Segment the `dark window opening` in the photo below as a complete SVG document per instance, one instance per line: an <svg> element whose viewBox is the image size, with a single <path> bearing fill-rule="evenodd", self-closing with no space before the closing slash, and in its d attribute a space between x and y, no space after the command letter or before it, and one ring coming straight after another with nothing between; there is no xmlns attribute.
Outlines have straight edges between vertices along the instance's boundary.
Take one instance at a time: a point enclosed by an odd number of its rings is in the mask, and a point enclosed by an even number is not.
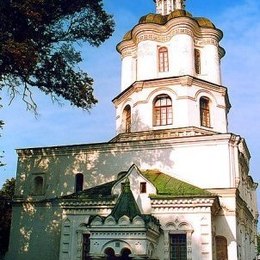
<svg viewBox="0 0 260 260"><path fill-rule="evenodd" d="M125 132L127 133L131 132L131 109L130 105L127 105L124 109L124 114L123 118L124 116L125 126Z"/></svg>
<svg viewBox="0 0 260 260"><path fill-rule="evenodd" d="M77 193L83 190L83 184L84 178L83 174L79 173L77 175L76 173L75 180L75 192Z"/></svg>
<svg viewBox="0 0 260 260"><path fill-rule="evenodd" d="M141 182L140 185L140 193L146 193L146 182Z"/></svg>
<svg viewBox="0 0 260 260"><path fill-rule="evenodd" d="M170 260L187 260L187 243L186 234L171 234L170 237Z"/></svg>
<svg viewBox="0 0 260 260"><path fill-rule="evenodd" d="M210 127L210 103L209 99L205 97L201 97L200 100L200 116L201 126L208 127Z"/></svg>
<svg viewBox="0 0 260 260"><path fill-rule="evenodd" d="M83 234L83 238L82 253L82 259L85 260L89 260L92 258L89 256L90 248L90 234Z"/></svg>
<svg viewBox="0 0 260 260"><path fill-rule="evenodd" d="M113 248L110 247L105 249L106 259L109 260L107 259L111 260L114 259L112 260L116 259L115 252Z"/></svg>
<svg viewBox="0 0 260 260"><path fill-rule="evenodd" d="M120 259L126 259L124 260L128 259L131 259L130 254L131 256L131 250L127 248L123 248L121 251L121 255Z"/></svg>
<svg viewBox="0 0 260 260"><path fill-rule="evenodd" d="M42 195L43 193L43 177L39 176L38 176L34 178L34 194L37 195Z"/></svg>

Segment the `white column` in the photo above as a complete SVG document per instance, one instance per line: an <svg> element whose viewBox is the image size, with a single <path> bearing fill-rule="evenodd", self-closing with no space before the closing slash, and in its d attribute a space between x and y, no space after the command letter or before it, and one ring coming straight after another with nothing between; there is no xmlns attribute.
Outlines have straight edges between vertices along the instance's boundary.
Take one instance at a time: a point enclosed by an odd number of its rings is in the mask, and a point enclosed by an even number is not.
<svg viewBox="0 0 260 260"><path fill-rule="evenodd" d="M184 9L184 0L174 0L174 10L180 10Z"/></svg>

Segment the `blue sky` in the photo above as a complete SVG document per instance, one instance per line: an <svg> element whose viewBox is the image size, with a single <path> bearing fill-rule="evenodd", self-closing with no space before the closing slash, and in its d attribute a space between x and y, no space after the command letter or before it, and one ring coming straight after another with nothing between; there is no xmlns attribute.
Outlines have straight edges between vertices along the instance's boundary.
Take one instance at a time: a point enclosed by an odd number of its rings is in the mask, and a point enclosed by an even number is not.
<svg viewBox="0 0 260 260"><path fill-rule="evenodd" d="M21 148L86 143L106 142L115 136L115 111L111 101L120 91L120 58L115 49L116 44L120 41L125 33L134 26L142 15L155 11L153 0L105 0L105 9L115 17L116 29L112 37L99 48L92 48L88 44L81 46L82 53L84 60L80 67L85 70L94 78L95 95L100 102L89 112L85 112L80 109L71 106L67 101L62 106L52 102L49 97L35 90L34 98L38 105L39 116L37 120L32 112L26 111L26 106L18 96L9 107L8 93L6 89L2 90L1 95L4 107L0 112L0 118L4 120L6 124L2 132L0 149L5 151L4 162L8 165L0 168L0 187L6 179L15 176L17 158L15 148ZM222 75L223 85L229 88L229 96L232 107L228 116L229 120L229 131L240 135L245 138L252 156L250 173L253 177L255 182L259 182L260 158L260 143L259 139L260 125L260 23L259 15L260 9L260 0L186 0L186 9L195 16L203 16L211 19L214 24L224 32L224 37L220 45L225 48L226 54L222 61Z"/></svg>

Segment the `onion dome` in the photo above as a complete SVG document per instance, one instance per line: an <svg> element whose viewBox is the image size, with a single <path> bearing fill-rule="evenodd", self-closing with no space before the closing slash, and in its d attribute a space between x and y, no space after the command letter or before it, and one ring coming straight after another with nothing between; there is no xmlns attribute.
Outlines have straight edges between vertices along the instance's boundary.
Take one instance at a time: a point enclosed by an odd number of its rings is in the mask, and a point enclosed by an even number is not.
<svg viewBox="0 0 260 260"><path fill-rule="evenodd" d="M131 30L126 33L123 38L123 41L128 41L132 39L133 35L132 36L133 31L138 25L153 24L161 26L165 25L169 22L175 19L182 18L187 18L197 23L200 28L211 29L216 29L218 30L212 22L208 19L204 17L193 17L190 13L183 9L177 9L166 15L163 15L159 13L153 14L155 13L150 13L140 18L138 24Z"/></svg>
<svg viewBox="0 0 260 260"><path fill-rule="evenodd" d="M180 9L178 9L173 11L168 15L167 16L167 21L168 21L174 18L181 17L192 17L192 15L188 12L184 10Z"/></svg>
<svg viewBox="0 0 260 260"><path fill-rule="evenodd" d="M199 26L205 28L216 28L214 24L208 19L204 17L195 17L194 19L198 22Z"/></svg>
<svg viewBox="0 0 260 260"><path fill-rule="evenodd" d="M150 13L140 18L138 25L139 24L143 24L152 23L160 25L164 25L165 24L169 21L175 18L184 17L188 17L196 21L200 27L207 28L216 28L214 24L208 19L204 17L192 17L192 15L188 12L184 10L179 9L171 12L170 14L166 15L156 14ZM131 39L131 31L130 31L124 36L124 40Z"/></svg>
<svg viewBox="0 0 260 260"><path fill-rule="evenodd" d="M123 41L131 40L132 36L132 30L128 31L125 35L124 34Z"/></svg>
<svg viewBox="0 0 260 260"><path fill-rule="evenodd" d="M167 16L164 16L160 14L156 14L150 13L140 18L139 23L139 24L152 23L158 24L161 25L165 24L167 21Z"/></svg>

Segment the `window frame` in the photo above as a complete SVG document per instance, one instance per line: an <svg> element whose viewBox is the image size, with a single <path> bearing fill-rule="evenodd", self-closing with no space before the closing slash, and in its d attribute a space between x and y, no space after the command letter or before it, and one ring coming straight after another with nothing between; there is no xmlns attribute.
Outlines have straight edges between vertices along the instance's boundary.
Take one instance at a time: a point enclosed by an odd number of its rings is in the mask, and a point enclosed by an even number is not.
<svg viewBox="0 0 260 260"><path fill-rule="evenodd" d="M125 133L129 133L131 132L132 124L132 114L131 107L129 104L125 106L123 110L123 115L124 127L124 131Z"/></svg>
<svg viewBox="0 0 260 260"><path fill-rule="evenodd" d="M169 57L168 48L165 46L162 46L158 47L158 70L160 73L164 72L168 72L169 70Z"/></svg>
<svg viewBox="0 0 260 260"><path fill-rule="evenodd" d="M166 94L160 94L154 98L153 105L153 126L156 127L164 126L168 126L173 124L173 113L172 100L170 96Z"/></svg>
<svg viewBox="0 0 260 260"><path fill-rule="evenodd" d="M45 184L46 180L45 173L32 173L31 184L31 195L34 196L44 196L46 191L45 190ZM36 184L36 179L40 179L41 177L41 182L40 186L41 186L39 189L39 184L40 183ZM36 187L37 185L38 187L38 188Z"/></svg>
<svg viewBox="0 0 260 260"><path fill-rule="evenodd" d="M197 48L195 48L194 51L194 61L195 73L197 74L201 74L201 51Z"/></svg>
<svg viewBox="0 0 260 260"><path fill-rule="evenodd" d="M200 124L203 128L204 127L210 128L211 126L211 114L210 103L211 103L209 98L205 96L201 96L199 100L200 116Z"/></svg>
<svg viewBox="0 0 260 260"><path fill-rule="evenodd" d="M180 221L177 216L177 218L176 219L170 222L166 223L167 224L163 227L162 227L164 231L164 243L168 245L168 250L166 250L164 255L164 259L170 259L170 235L173 234L185 234L186 236L187 256L187 260L193 259L192 258L192 234L194 230L193 228L188 222L184 221Z"/></svg>
<svg viewBox="0 0 260 260"><path fill-rule="evenodd" d="M184 233L169 233L169 242L170 260L187 260L187 234L183 232ZM179 238L179 241L172 242L174 237ZM180 241L180 238L185 238L185 241ZM178 249L178 253L174 255L176 249Z"/></svg>

